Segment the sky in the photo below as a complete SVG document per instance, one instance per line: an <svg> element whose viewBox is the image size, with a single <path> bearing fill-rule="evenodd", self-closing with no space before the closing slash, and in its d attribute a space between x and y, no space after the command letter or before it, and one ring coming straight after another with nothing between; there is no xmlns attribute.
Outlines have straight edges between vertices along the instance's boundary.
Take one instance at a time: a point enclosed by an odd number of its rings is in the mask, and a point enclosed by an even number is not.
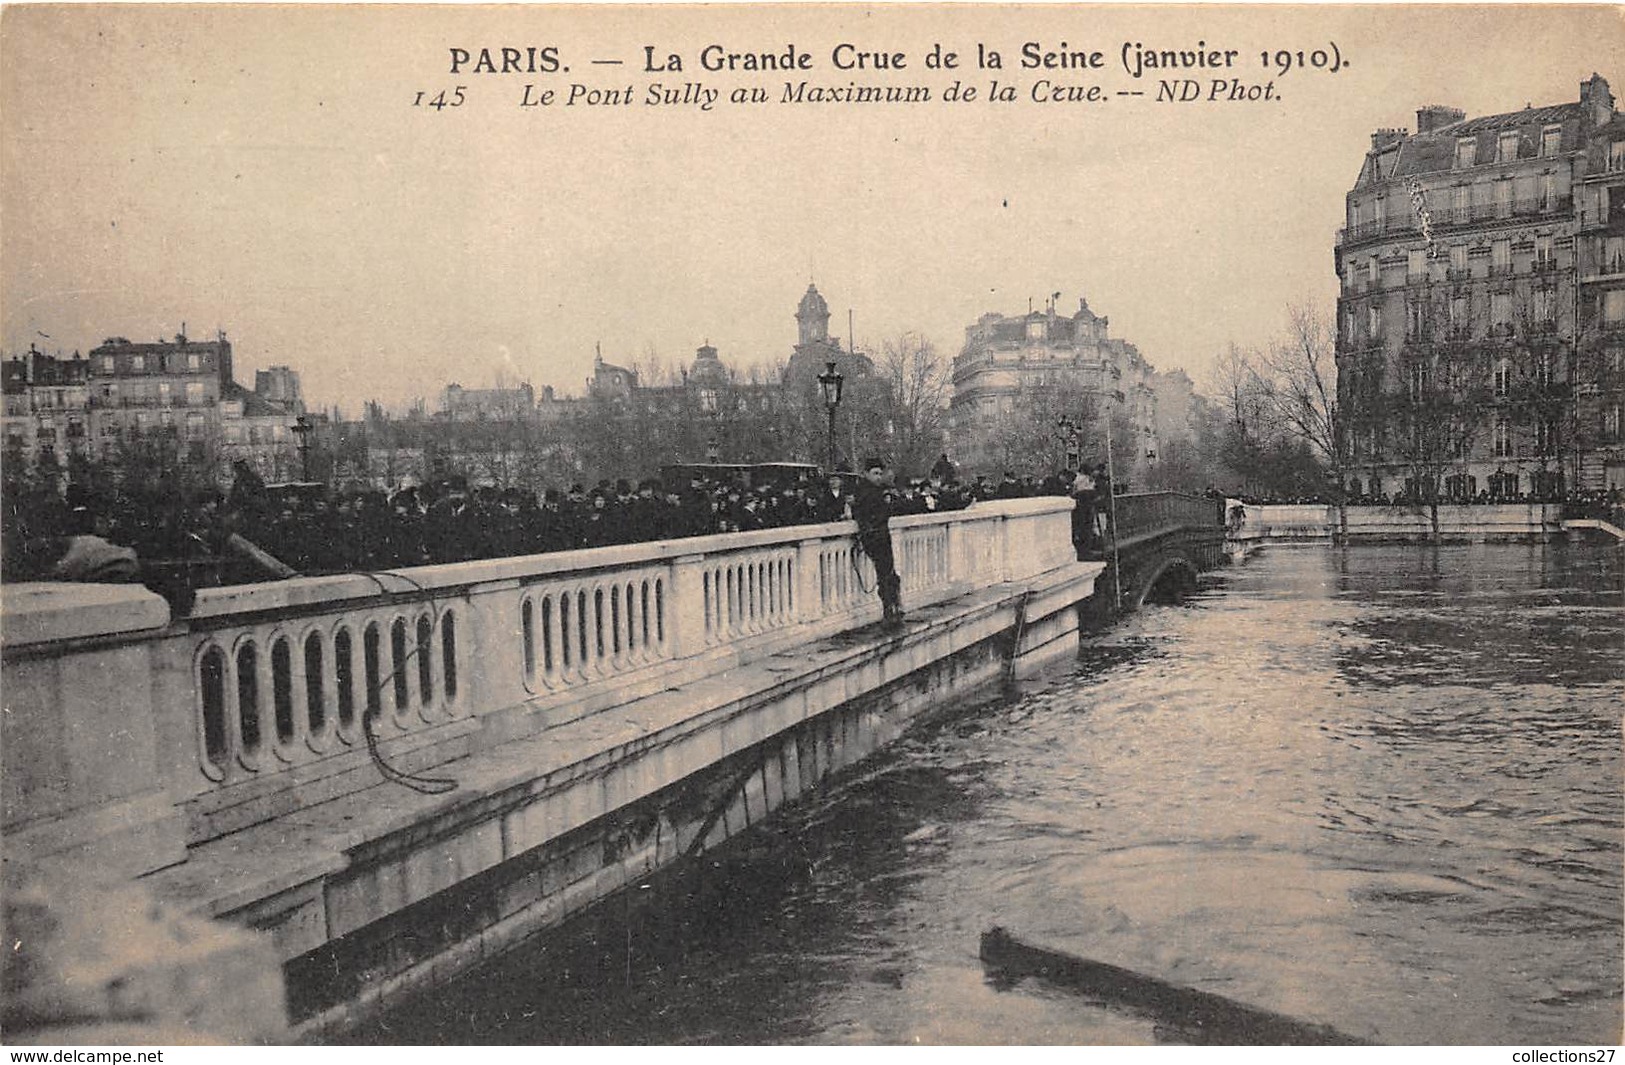
<svg viewBox="0 0 1625 1065"><path fill-rule="evenodd" d="M86 6L0 8L0 339L6 352L88 350L106 337L230 336L240 382L268 364L295 367L311 404L357 413L363 400L435 402L449 380L472 388L523 380L579 395L599 345L606 360L687 362L706 341L736 368L786 359L796 338L795 306L811 280L828 299L838 337L852 312L860 348L915 331L951 357L980 313L1021 314L1058 291L1063 314L1083 297L1160 369L1184 368L1201 384L1226 344L1261 345L1281 329L1291 302L1334 303L1333 238L1374 128L1413 127L1417 107L1444 103L1476 115L1573 100L1584 77L1600 71L1625 99L1625 22L1616 6L1205 7L937 6L542 7ZM1189 50L1198 42L1239 53L1225 77L1274 88L1268 101L1157 103L1156 72L1135 80L1120 65L1123 45ZM927 104L780 104L784 83L927 87ZM452 49L556 47L561 71L451 74ZM789 74L700 70L701 49L714 43L725 53L807 53L812 69ZM641 102L653 85L766 89L770 103L653 107ZM1019 70L1022 44L1058 51L1100 51L1100 69ZM836 71L831 51L839 44L906 56L902 70ZM1333 50L1342 70L1265 70L1259 52ZM1065 86L1100 86L1103 103L1037 103L1028 97L1040 77ZM563 105L571 86L633 89L633 105ZM644 47L683 57L684 71L645 72ZM462 84L464 104L439 110L412 103ZM956 71L924 67L933 43L961 55ZM525 85L558 93L548 107L520 107ZM975 68L977 44L1000 52L1003 70ZM986 99L992 79L1018 88L1014 103ZM956 80L979 91L973 101L941 100ZM1196 78L1205 97L1212 70L1160 72Z"/></svg>

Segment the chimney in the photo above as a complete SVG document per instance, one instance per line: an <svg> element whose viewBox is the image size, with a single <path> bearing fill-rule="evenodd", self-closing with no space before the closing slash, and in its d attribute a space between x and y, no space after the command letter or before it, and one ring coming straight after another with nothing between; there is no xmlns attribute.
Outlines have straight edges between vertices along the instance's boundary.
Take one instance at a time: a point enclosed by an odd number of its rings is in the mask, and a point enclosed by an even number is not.
<svg viewBox="0 0 1625 1065"><path fill-rule="evenodd" d="M1432 133L1447 126L1465 120L1465 112L1459 109L1441 105L1429 105L1417 110L1417 133L1422 134Z"/></svg>
<svg viewBox="0 0 1625 1065"><path fill-rule="evenodd" d="M1580 100L1589 121L1594 127L1604 125L1613 118L1615 101L1607 82L1601 75L1594 72L1590 78L1581 83Z"/></svg>

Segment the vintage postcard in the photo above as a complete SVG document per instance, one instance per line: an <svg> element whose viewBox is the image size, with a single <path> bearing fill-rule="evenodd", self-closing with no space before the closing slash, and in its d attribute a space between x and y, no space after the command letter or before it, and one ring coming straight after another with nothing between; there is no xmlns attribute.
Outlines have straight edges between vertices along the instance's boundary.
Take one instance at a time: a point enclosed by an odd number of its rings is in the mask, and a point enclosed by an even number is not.
<svg viewBox="0 0 1625 1065"><path fill-rule="evenodd" d="M1529 1062L1608 1062L1621 1039L1625 471L1625 18L1614 5L341 5L18 3L0 9L0 298L5 1039L42 1044L955 1044L1508 1046Z"/></svg>

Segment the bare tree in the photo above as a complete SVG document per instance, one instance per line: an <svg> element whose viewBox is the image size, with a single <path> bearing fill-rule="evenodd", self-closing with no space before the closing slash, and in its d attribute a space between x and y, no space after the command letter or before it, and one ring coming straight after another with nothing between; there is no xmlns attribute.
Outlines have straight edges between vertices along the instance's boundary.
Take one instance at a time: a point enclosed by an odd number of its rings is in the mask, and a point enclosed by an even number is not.
<svg viewBox="0 0 1625 1065"><path fill-rule="evenodd" d="M1279 435L1274 419L1270 391L1259 371L1260 357L1254 352L1239 348L1232 342L1216 362L1215 375L1218 397L1225 416L1219 457L1239 481L1243 492L1256 493L1267 479L1265 456L1268 447Z"/></svg>
<svg viewBox="0 0 1625 1065"><path fill-rule="evenodd" d="M1289 333L1275 341L1262 359L1262 384L1278 424L1285 433L1305 443L1325 461L1340 486L1346 465L1346 443L1338 394L1334 330L1329 319L1312 304L1295 304L1288 308Z"/></svg>
<svg viewBox="0 0 1625 1065"><path fill-rule="evenodd" d="M1009 410L1002 410L985 424L987 452L998 470L1043 477L1073 463L1106 460L1106 428L1101 419L1101 398L1069 375L1063 374L1027 383L1015 397ZM1128 420L1121 412L1113 411L1112 432L1121 447L1132 438Z"/></svg>
<svg viewBox="0 0 1625 1065"><path fill-rule="evenodd" d="M945 435L949 380L948 367L930 341L918 333L909 331L887 340L882 347L881 368L889 387L891 441L895 468L908 474L923 473L942 449Z"/></svg>
<svg viewBox="0 0 1625 1065"><path fill-rule="evenodd" d="M1399 353L1400 386L1382 395L1382 421L1392 428L1390 443L1409 471L1405 494L1428 505L1432 537L1439 537L1438 506L1446 473L1457 466L1464 470L1494 397L1491 366L1482 346L1472 341L1463 322L1452 323L1442 312L1442 305L1425 287L1412 298L1406 339Z"/></svg>

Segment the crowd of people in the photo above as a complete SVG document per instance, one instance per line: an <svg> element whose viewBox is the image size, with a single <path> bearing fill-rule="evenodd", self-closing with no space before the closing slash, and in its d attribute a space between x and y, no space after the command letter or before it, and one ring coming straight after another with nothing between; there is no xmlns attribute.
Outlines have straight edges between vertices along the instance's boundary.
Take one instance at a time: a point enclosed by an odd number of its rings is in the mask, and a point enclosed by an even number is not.
<svg viewBox="0 0 1625 1065"><path fill-rule="evenodd" d="M1445 493L1438 496L1437 502L1443 505L1551 504L1577 508L1594 507L1618 507L1625 504L1625 494L1618 489L1577 490L1534 492L1505 492L1486 488L1470 494ZM1432 501L1426 494L1404 487L1392 493L1381 491L1374 494L1365 492L1345 493L1340 496L1323 494L1291 496L1287 495L1242 493L1234 497L1249 505L1286 505L1413 506L1426 505Z"/></svg>
<svg viewBox="0 0 1625 1065"><path fill-rule="evenodd" d="M70 488L65 495L46 489L6 498L3 516L3 580L70 579L133 580L157 566L188 568L187 583L209 585L465 561L836 521L853 517L853 494L866 475L845 471L824 477L807 470L791 479L750 480L694 473L681 483L617 480L535 492L518 488L474 487L455 477L387 493L378 489L335 491L318 484L267 486L249 467L239 463L230 491L97 495ZM1007 473L963 482L944 455L927 477L889 485L884 500L891 516L958 510L976 502L1042 495L1070 496L1075 502L1072 539L1081 557L1097 556L1107 536L1105 503L1113 489L1105 469L1062 470L1044 479ZM1620 491L1571 492L1560 500L1484 493L1460 503L1563 502L1579 516L1624 517ZM1415 505L1420 500L1382 495L1344 499L1354 505ZM1242 496L1243 503L1335 503L1327 498L1261 499Z"/></svg>
<svg viewBox="0 0 1625 1065"><path fill-rule="evenodd" d="M34 497L8 499L4 512L5 580L72 577L125 580L132 563L192 566L194 582L227 584L294 576L389 569L836 521L851 516L851 496L860 476L850 472L755 483L695 475L680 483L608 481L535 492L517 488L475 487L456 477L386 493L380 490L333 491L315 483L268 487L249 467L239 464L231 490L181 496L38 492ZM977 501L1068 491L1070 474L1042 481L1013 476L959 483L952 468L938 465L930 476L892 485L885 495L892 516L959 510ZM89 561L66 555L70 540L95 537L122 552ZM81 572L63 573L65 558Z"/></svg>

